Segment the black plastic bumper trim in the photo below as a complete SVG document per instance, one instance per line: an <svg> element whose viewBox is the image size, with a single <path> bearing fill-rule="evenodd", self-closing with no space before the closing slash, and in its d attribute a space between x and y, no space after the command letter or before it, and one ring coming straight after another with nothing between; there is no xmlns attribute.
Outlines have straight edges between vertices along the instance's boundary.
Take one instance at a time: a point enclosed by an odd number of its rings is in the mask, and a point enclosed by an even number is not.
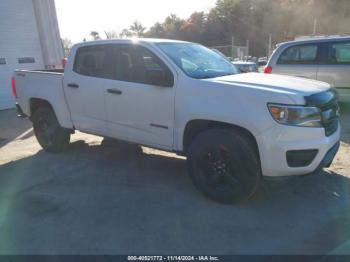
<svg viewBox="0 0 350 262"><path fill-rule="evenodd" d="M330 167L340 147L340 141L338 141L327 153L321 162L318 168L319 169Z"/></svg>
<svg viewBox="0 0 350 262"><path fill-rule="evenodd" d="M311 149L309 150L297 150L287 151L286 156L287 162L289 167L294 167L292 168L301 167L305 167L310 165L315 158L318 152L318 150L316 149Z"/></svg>

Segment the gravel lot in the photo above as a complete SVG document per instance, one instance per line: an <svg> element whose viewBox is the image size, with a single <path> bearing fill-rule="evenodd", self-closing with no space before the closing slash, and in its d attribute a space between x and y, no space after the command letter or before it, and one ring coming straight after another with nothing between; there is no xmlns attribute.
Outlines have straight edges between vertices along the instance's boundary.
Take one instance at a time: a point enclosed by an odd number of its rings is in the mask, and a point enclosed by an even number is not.
<svg viewBox="0 0 350 262"><path fill-rule="evenodd" d="M102 138L78 133L72 137L72 144L68 152L55 156L41 150L34 137L28 121L17 119L13 110L0 112L0 180L0 254L186 254L305 254L350 253L350 176L350 108L343 107L343 132L341 149L332 167L319 174L278 181L266 181L259 193L251 202L236 206L222 205L208 200L195 190L186 173L185 160L168 153L123 143L101 145Z"/></svg>

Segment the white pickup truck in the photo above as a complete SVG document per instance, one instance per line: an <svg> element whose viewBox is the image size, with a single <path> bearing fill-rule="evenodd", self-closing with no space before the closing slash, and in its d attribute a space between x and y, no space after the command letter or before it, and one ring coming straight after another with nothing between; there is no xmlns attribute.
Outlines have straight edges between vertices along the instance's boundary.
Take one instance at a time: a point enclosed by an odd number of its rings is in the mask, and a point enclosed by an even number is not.
<svg viewBox="0 0 350 262"><path fill-rule="evenodd" d="M80 43L73 47L64 72L16 70L12 85L19 113L29 117L33 124L36 137L41 146L48 152L60 152L67 148L74 130L127 141L187 156L189 173L196 187L208 197L217 201L232 203L252 196L256 191L263 176L275 177L308 174L330 165L339 148L340 132L336 94L329 84L317 81L285 76L260 74L256 73L238 74L236 68L223 57L198 44L169 40L142 39L136 40L121 39Z"/></svg>

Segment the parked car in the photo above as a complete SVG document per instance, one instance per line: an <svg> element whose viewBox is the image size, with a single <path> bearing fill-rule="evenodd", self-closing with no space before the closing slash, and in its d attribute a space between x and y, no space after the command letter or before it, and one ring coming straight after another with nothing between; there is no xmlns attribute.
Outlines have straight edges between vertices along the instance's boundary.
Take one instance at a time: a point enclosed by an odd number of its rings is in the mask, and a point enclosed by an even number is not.
<svg viewBox="0 0 350 262"><path fill-rule="evenodd" d="M300 78L252 73L240 74L232 64L206 47L193 43L170 40L141 39L137 41L124 39L80 43L73 47L64 72L16 70L12 82L13 93L17 100L19 113L32 121L35 135L39 143L46 151L56 153L67 149L71 135L76 130L106 137L119 139L187 156L189 174L196 187L208 197L217 201L232 203L248 198L256 192L263 176L276 177L307 174L330 165L339 147L340 129L337 112L337 102L334 92L329 84Z"/></svg>
<svg viewBox="0 0 350 262"><path fill-rule="evenodd" d="M235 62L231 62L240 70L240 72L244 73L253 72L259 72L257 64L253 62L236 61L233 61Z"/></svg>
<svg viewBox="0 0 350 262"><path fill-rule="evenodd" d="M269 73L298 76L306 78L315 79L326 82L337 88L341 100L350 101L350 37L331 37L329 38L319 38L287 42L279 44L270 58L264 72Z"/></svg>
<svg viewBox="0 0 350 262"><path fill-rule="evenodd" d="M268 60L268 58L266 57L260 57L259 59L258 57L258 62L257 63L259 67L261 66L265 66L267 64Z"/></svg>
<svg viewBox="0 0 350 262"><path fill-rule="evenodd" d="M232 59L232 58L227 56L223 53L217 49L214 48L212 49L211 50L220 55L229 61L233 60Z"/></svg>

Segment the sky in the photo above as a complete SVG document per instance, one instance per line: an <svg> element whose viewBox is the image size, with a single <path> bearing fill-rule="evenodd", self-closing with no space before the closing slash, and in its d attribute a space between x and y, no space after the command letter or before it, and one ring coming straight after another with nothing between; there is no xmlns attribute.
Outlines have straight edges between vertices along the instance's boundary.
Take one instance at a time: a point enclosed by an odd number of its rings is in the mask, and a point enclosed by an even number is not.
<svg viewBox="0 0 350 262"><path fill-rule="evenodd" d="M166 17L172 13L177 15L182 18L188 18L194 11L207 11L215 5L216 0L55 0L60 31L62 38L67 38L72 39L73 43L80 42L85 38L89 38L90 31L98 31L104 37L104 31L116 30L116 32L128 27L136 20L142 23L145 27L149 28L156 22L163 22Z"/></svg>

